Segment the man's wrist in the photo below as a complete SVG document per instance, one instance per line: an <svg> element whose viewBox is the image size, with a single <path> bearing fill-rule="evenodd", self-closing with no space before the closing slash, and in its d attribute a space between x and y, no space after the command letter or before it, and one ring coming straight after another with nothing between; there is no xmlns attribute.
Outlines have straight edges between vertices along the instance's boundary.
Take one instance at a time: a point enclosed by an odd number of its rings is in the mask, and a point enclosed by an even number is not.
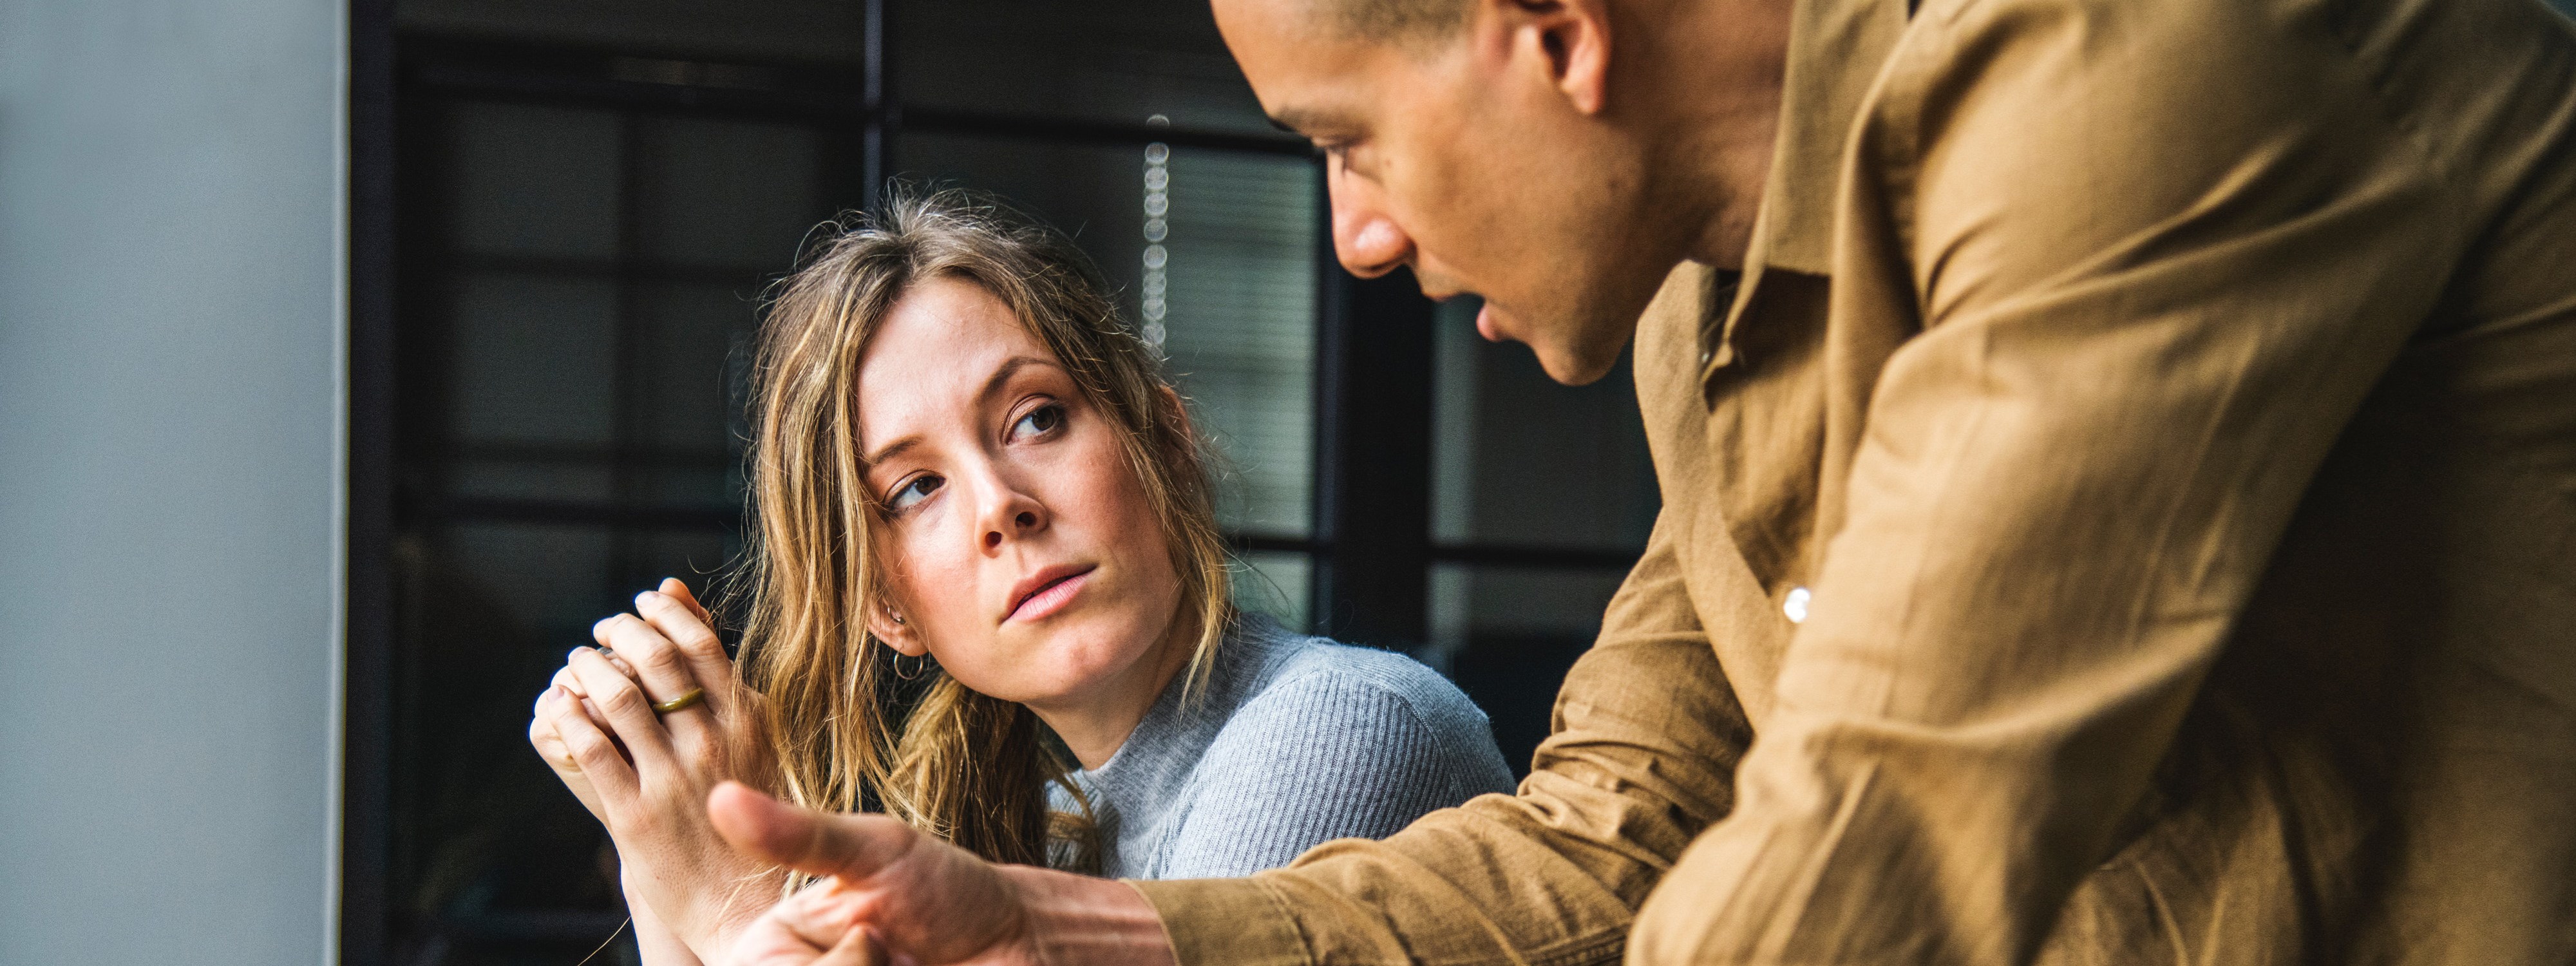
<svg viewBox="0 0 2576 966"><path fill-rule="evenodd" d="M1001 870L1010 880L1027 914L1027 946L1034 963L1043 966L1093 966L1097 964L1144 964L1148 966L1177 966L1170 941L1153 906L1129 883L1023 866L1004 866Z"/></svg>
<svg viewBox="0 0 2576 966"><path fill-rule="evenodd" d="M1157 910L1175 961L1240 966L1311 966L1316 960L1305 935L1272 891L1256 878L1233 879L1157 880L1131 882L1130 886Z"/></svg>

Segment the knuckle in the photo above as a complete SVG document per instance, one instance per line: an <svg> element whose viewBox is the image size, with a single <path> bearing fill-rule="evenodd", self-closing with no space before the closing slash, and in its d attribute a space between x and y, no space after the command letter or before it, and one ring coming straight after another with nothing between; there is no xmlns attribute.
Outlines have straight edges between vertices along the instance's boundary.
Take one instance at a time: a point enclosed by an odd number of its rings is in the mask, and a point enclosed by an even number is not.
<svg viewBox="0 0 2576 966"><path fill-rule="evenodd" d="M723 653L721 642L713 632L702 625L693 625L682 633L676 641L679 646L701 656L712 656L721 657Z"/></svg>
<svg viewBox="0 0 2576 966"><path fill-rule="evenodd" d="M562 737L563 742L577 760L587 763L598 761L602 756L614 756L614 750L610 743L595 733L578 733Z"/></svg>
<svg viewBox="0 0 2576 966"><path fill-rule="evenodd" d="M597 698L603 710L612 715L629 715L644 712L648 703L641 692L632 686L612 688L608 693Z"/></svg>
<svg viewBox="0 0 2576 966"><path fill-rule="evenodd" d="M667 672L679 672L685 668L684 656L676 648L665 646L656 641L639 655L638 659L645 665L657 670Z"/></svg>

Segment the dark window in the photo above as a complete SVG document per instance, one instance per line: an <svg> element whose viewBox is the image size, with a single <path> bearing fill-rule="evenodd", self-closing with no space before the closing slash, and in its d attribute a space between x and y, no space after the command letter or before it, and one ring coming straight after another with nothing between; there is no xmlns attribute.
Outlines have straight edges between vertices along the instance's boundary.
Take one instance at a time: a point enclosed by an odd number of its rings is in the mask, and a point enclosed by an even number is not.
<svg viewBox="0 0 2576 966"><path fill-rule="evenodd" d="M741 551L745 370L763 289L785 272L810 228L839 212L872 206L886 178L987 190L1073 234L1122 289L1125 310L1160 336L1180 382L1229 461L1221 512L1246 566L1238 595L1247 606L1359 643L1408 650L1447 673L1488 709L1508 756L1525 766L1564 668L1590 643L1603 605L1650 528L1656 503L1626 372L1576 390L1548 383L1525 349L1477 340L1471 303L1433 309L1405 278L1354 280L1331 261L1318 161L1266 124L1199 0L1083 4L982 0L913 3L548 0L365 0L356 9L348 814L343 958L346 963L573 963L623 920L604 834L525 745L528 705L589 626L664 575L703 585Z"/></svg>

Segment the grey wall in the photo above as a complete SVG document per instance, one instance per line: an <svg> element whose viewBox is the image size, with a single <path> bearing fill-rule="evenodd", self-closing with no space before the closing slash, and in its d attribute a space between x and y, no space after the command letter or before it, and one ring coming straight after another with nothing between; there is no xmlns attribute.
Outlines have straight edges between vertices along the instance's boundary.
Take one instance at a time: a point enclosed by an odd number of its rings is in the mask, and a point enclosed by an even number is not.
<svg viewBox="0 0 2576 966"><path fill-rule="evenodd" d="M339 133L343 6L330 0L0 0L0 964L307 963L324 961L333 923L337 416Z"/></svg>

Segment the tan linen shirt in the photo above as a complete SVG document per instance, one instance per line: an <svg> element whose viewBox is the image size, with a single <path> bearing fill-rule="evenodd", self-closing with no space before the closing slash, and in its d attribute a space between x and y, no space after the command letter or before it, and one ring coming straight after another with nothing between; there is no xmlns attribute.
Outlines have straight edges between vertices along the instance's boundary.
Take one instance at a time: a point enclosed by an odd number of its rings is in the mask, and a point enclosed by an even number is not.
<svg viewBox="0 0 2576 966"><path fill-rule="evenodd" d="M1741 284L1693 265L1677 269L1637 333L1637 383L1666 504L1646 552L1563 687L1549 738L1519 792L1435 813L1383 842L1337 841L1253 879L1141 883L1187 963L1437 962L2052 963L2567 963L2576 960L2576 31L2531 0L1925 0L1798 0L1778 157Z"/></svg>

